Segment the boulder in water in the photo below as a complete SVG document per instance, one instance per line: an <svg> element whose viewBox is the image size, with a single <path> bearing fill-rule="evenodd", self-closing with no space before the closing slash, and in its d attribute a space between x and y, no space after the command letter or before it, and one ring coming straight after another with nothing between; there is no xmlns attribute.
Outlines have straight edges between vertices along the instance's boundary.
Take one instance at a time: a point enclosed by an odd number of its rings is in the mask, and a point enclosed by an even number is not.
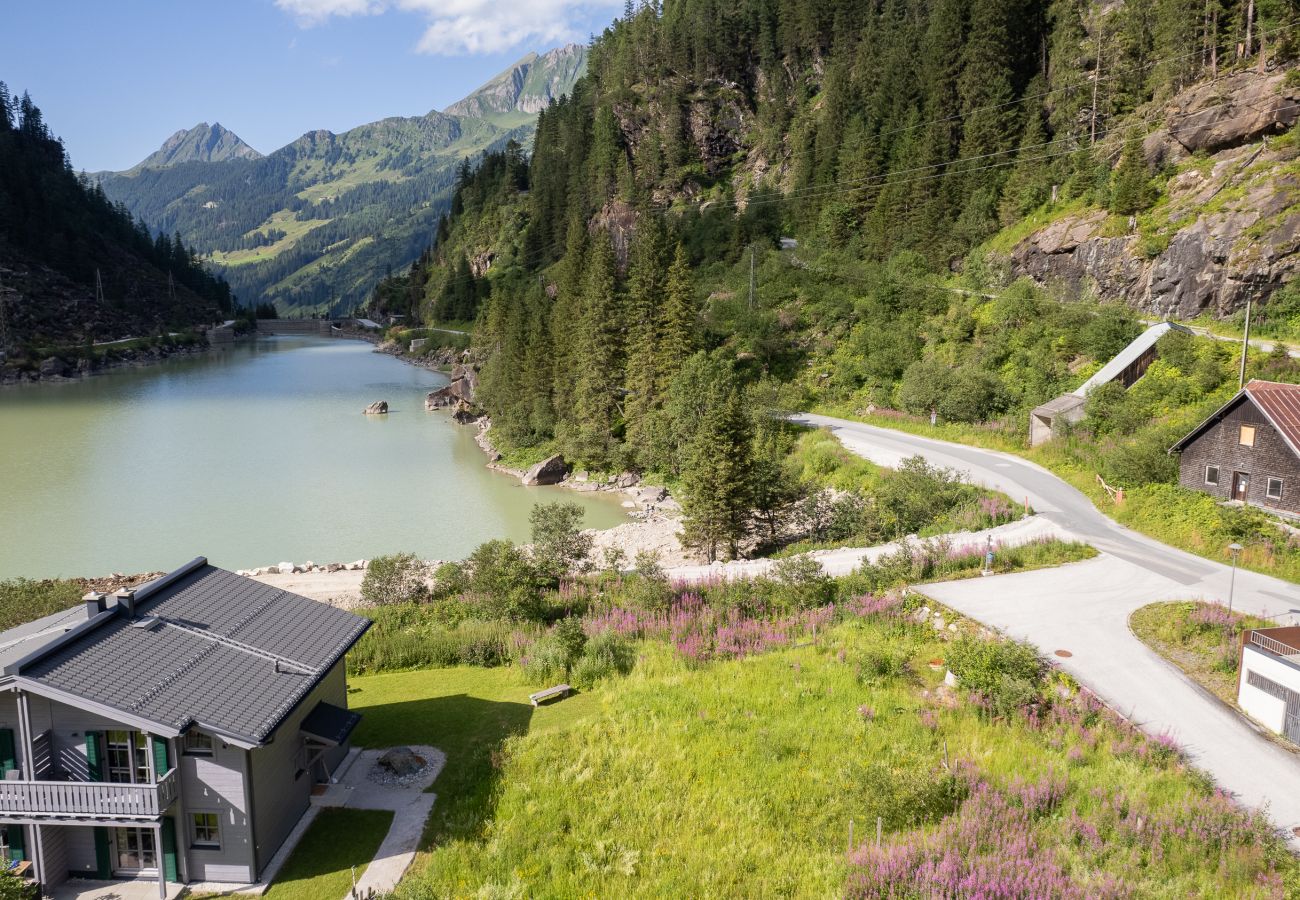
<svg viewBox="0 0 1300 900"><path fill-rule="evenodd" d="M377 401L372 403L364 409L364 414L369 415L381 415L389 413L388 403L385 401Z"/></svg>
<svg viewBox="0 0 1300 900"><path fill-rule="evenodd" d="M534 465L525 474L522 482L526 485L549 485L556 484L563 480L568 471L568 467L562 455L556 454Z"/></svg>

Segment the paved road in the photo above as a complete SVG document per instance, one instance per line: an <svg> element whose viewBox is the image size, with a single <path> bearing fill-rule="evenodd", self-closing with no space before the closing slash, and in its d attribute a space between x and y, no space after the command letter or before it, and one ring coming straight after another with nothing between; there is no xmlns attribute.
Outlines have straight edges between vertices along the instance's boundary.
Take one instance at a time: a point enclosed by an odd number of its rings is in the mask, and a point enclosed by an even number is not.
<svg viewBox="0 0 1300 900"><path fill-rule="evenodd" d="M1250 807L1269 807L1275 821L1288 830L1300 826L1300 757L1262 736L1247 720L1218 701L1136 639L1126 625L1132 610L1161 599L1198 598L1226 601L1232 574L1230 567L1180 551L1124 528L1100 513L1084 495L1043 468L1012 455L955 444L846 420L803 414L794 421L830 428L849 449L881 465L894 465L912 454L965 473L971 480L1030 503L1045 518L1102 552L1097 559L1057 569L926 586L925 593L961 612L1038 646L1046 654L1065 649L1073 655L1056 659L1064 669L1153 734L1168 732L1182 744L1191 759ZM1284 622L1300 623L1300 586L1240 569L1236 574L1234 606Z"/></svg>

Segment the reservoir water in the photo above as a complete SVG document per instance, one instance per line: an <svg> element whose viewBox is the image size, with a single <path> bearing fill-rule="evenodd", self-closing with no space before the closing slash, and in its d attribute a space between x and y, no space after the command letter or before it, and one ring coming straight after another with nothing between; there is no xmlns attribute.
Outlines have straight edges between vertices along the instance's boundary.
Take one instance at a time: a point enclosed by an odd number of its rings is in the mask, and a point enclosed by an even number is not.
<svg viewBox="0 0 1300 900"><path fill-rule="evenodd" d="M461 559L483 540L502 537L526 541L532 504L559 499L582 504L587 527L609 527L627 519L616 499L553 488L524 487L514 478L488 470L470 428L453 424L446 412L425 412L424 395L448 380L440 374L408 365L355 340L286 336L269 337L150 367L122 369L74 382L0 389L0 578L100 575L171 569L200 554L229 569L278 563L347 561L406 550L434 559ZM376 399L389 401L388 416L364 416L363 408Z"/></svg>

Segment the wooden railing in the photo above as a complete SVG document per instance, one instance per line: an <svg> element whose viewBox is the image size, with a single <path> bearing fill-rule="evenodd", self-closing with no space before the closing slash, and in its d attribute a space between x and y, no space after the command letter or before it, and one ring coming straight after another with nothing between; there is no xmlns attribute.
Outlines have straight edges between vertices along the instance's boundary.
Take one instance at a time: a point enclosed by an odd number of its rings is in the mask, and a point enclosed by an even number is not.
<svg viewBox="0 0 1300 900"><path fill-rule="evenodd" d="M176 772L172 769L155 784L128 784L97 782L77 782L0 780L0 815L59 816L119 818L157 817L171 805L177 794Z"/></svg>
<svg viewBox="0 0 1300 900"><path fill-rule="evenodd" d="M1296 648L1272 638L1253 631L1250 636L1250 642L1275 655L1289 658L1300 656L1300 648Z"/></svg>

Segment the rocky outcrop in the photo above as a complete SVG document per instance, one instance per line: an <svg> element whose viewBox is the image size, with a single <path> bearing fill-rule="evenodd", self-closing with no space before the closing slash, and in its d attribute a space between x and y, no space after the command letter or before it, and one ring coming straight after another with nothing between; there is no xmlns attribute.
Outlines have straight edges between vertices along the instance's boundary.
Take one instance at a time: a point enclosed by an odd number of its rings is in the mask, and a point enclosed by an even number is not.
<svg viewBox="0 0 1300 900"><path fill-rule="evenodd" d="M1243 307L1249 297L1263 298L1300 273L1300 178L1294 162L1300 150L1284 142L1270 148L1265 136L1295 124L1300 107L1281 76L1242 73L1184 91L1169 105L1166 126L1146 140L1145 149L1153 161L1182 162L1166 186L1166 200L1137 222L1095 210L1065 216L1025 238L1010 252L1011 273L1065 288L1075 294L1093 293L1104 300L1119 298L1152 315L1187 318L1206 313L1223 317ZM1191 159L1192 152L1213 152L1208 158Z"/></svg>
<svg viewBox="0 0 1300 900"><path fill-rule="evenodd" d="M1246 71L1199 83L1176 95L1163 110L1163 123L1143 140L1149 161L1157 163L1176 162L1196 152L1215 153L1284 132L1300 120L1300 89L1287 86L1285 73L1263 74L1253 71Z"/></svg>
<svg viewBox="0 0 1300 900"><path fill-rule="evenodd" d="M376 401L367 406L363 412L366 415L383 415L389 412L388 402L384 401Z"/></svg>
<svg viewBox="0 0 1300 900"><path fill-rule="evenodd" d="M408 747L395 747L384 752L378 759L376 763L378 767L395 776L403 776L412 774L424 768L426 761Z"/></svg>
<svg viewBox="0 0 1300 900"><path fill-rule="evenodd" d="M427 394L425 404L426 410L455 407L462 403L472 404L475 400L479 379L477 366L458 364L452 369L449 385Z"/></svg>
<svg viewBox="0 0 1300 900"><path fill-rule="evenodd" d="M534 465L528 469L522 480L525 485L546 485L557 484L563 480L568 471L568 467L562 455L556 454Z"/></svg>

